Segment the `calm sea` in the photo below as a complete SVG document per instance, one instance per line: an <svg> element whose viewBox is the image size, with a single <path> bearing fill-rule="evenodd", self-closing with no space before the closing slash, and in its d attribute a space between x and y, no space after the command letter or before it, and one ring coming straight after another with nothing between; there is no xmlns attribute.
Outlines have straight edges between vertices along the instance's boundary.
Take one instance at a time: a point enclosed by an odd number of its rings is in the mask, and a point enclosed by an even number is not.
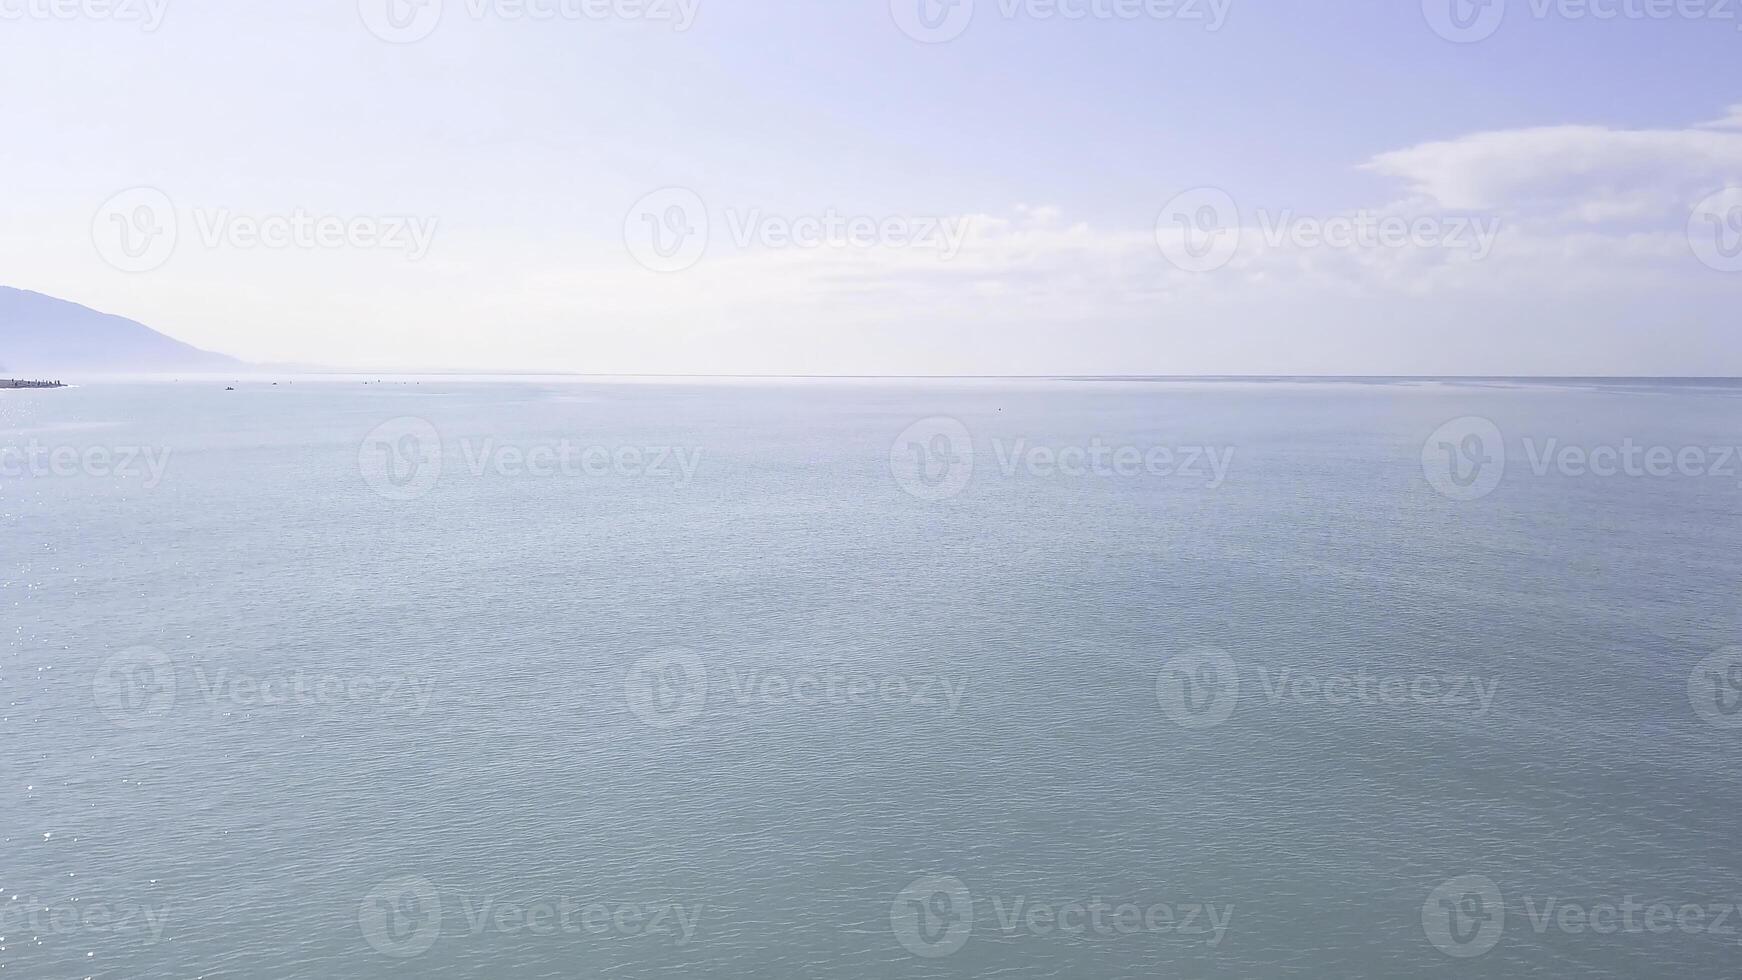
<svg viewBox="0 0 1742 980"><path fill-rule="evenodd" d="M1700 383L1004 381L503 381L427 378L162 381L0 395L0 978L583 977L1734 977L1742 958L1742 614L1742 388Z"/></svg>

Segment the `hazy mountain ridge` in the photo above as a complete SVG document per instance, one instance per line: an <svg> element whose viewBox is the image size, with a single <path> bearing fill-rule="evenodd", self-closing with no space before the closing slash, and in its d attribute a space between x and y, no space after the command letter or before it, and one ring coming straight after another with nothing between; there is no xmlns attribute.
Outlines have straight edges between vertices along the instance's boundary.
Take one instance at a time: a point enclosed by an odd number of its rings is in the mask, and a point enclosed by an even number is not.
<svg viewBox="0 0 1742 980"><path fill-rule="evenodd" d="M200 349L163 334L136 321L35 292L0 285L0 375L45 375L81 372L149 372L165 370L216 370L244 367L243 362L229 356Z"/></svg>

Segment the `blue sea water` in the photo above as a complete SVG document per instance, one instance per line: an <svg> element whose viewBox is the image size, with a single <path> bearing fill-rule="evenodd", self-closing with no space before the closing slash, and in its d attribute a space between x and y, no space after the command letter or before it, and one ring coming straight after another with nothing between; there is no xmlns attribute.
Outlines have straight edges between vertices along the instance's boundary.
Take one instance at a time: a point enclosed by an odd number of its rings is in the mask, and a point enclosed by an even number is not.
<svg viewBox="0 0 1742 980"><path fill-rule="evenodd" d="M0 978L581 977L1733 977L1742 961L1741 771L1742 481L1742 389L1720 383L1466 381L632 380L302 377L91 384L0 396Z"/></svg>

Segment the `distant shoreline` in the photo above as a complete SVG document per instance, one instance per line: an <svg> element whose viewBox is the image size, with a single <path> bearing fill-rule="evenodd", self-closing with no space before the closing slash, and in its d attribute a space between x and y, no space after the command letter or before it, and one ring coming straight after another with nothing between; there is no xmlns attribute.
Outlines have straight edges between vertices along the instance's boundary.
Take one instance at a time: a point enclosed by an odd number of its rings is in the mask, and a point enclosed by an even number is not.
<svg viewBox="0 0 1742 980"><path fill-rule="evenodd" d="M9 379L0 379L0 389L42 389L67 387L64 383L57 381L33 381Z"/></svg>

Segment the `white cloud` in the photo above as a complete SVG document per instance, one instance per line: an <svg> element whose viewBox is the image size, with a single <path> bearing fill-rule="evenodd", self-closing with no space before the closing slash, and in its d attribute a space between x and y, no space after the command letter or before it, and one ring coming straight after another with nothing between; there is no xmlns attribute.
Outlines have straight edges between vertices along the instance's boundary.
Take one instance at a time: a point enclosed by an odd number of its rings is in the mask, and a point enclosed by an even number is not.
<svg viewBox="0 0 1742 980"><path fill-rule="evenodd" d="M1722 129L1742 129L1742 104L1736 104L1729 108L1728 115L1722 118L1701 124L1701 128Z"/></svg>
<svg viewBox="0 0 1742 980"><path fill-rule="evenodd" d="M1477 133L1455 139L1426 143L1378 155L1363 166L1370 171L1402 181L1409 191L1443 208L1499 211L1522 215L1579 217L1588 220L1644 216L1653 210L1661 217L1674 208L1685 209L1714 189L1742 179L1742 107L1737 107L1725 121L1680 129L1630 130L1596 126L1563 126Z"/></svg>

